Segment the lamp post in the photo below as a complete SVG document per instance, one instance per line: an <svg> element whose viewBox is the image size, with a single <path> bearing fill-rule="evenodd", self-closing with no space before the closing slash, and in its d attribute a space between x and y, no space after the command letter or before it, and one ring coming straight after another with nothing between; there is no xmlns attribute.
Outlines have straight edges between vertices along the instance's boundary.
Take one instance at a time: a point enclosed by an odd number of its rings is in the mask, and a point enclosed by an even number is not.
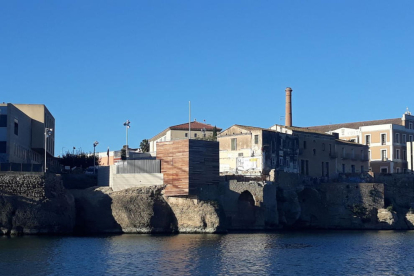
<svg viewBox="0 0 414 276"><path fill-rule="evenodd" d="M53 131L53 129L51 128L45 128L45 133L44 131L45 139L45 164L44 171L46 174L47 170L47 138L52 135Z"/></svg>
<svg viewBox="0 0 414 276"><path fill-rule="evenodd" d="M73 154L74 156L74 152L76 148L77 147L73 147Z"/></svg>
<svg viewBox="0 0 414 276"><path fill-rule="evenodd" d="M126 128L126 150L125 154L126 156L126 160L127 160L129 155L128 152L128 130L130 127L130 121L128 120L123 124Z"/></svg>
<svg viewBox="0 0 414 276"><path fill-rule="evenodd" d="M95 173L95 157L96 159L95 151L96 147L99 143L100 142L96 141L93 143L94 149L94 165L93 163L94 169L94 175Z"/></svg>

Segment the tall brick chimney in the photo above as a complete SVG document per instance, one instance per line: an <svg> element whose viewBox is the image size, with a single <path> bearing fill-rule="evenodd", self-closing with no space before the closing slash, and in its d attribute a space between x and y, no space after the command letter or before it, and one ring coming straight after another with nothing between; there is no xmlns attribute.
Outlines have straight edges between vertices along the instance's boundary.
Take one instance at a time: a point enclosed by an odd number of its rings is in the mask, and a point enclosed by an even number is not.
<svg viewBox="0 0 414 276"><path fill-rule="evenodd" d="M293 90L289 87L288 86L285 90L286 94L286 101L285 126L291 127L292 125L292 109L291 98L291 94Z"/></svg>

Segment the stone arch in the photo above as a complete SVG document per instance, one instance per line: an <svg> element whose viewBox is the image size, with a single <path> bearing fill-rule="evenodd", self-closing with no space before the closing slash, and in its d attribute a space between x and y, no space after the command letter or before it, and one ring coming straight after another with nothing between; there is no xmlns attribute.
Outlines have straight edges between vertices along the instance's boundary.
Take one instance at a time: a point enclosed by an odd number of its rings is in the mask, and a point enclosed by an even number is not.
<svg viewBox="0 0 414 276"><path fill-rule="evenodd" d="M240 226L249 227L253 227L256 221L256 215L255 200L253 196L249 191L245 190L240 195L238 199L238 221L240 224Z"/></svg>

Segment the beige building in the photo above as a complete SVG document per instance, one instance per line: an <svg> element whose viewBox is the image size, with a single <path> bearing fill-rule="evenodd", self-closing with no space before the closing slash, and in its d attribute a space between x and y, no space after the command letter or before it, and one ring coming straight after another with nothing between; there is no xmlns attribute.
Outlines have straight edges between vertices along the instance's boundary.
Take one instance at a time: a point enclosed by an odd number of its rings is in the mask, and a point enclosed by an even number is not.
<svg viewBox="0 0 414 276"><path fill-rule="evenodd" d="M201 123L194 120L191 124L191 135L189 129L189 123L186 123L169 127L160 133L150 139L149 138L150 150L150 154L154 156L156 155L157 142L161 142L178 140L183 139L201 139L206 138L213 135L214 126L207 124ZM217 133L221 131L221 129L216 127Z"/></svg>
<svg viewBox="0 0 414 276"><path fill-rule="evenodd" d="M219 134L217 138L219 145L220 171L221 175L268 175L271 169L277 169L285 172L298 173L298 164L297 160L298 152L298 139L294 136L276 132L276 131L257 127L238 125L233 125Z"/></svg>
<svg viewBox="0 0 414 276"><path fill-rule="evenodd" d="M308 127L307 129L321 132L332 133L337 133L341 140L351 141L369 146L369 151L368 155L370 162L369 167L373 172L382 173L400 173L407 172L408 168L408 157L407 142L413 141L414 133L414 118L408 110L401 118L381 120L339 124L323 126Z"/></svg>
<svg viewBox="0 0 414 276"><path fill-rule="evenodd" d="M303 175L314 177L322 177L335 178L341 173L363 173L368 171L368 147L357 143L344 141L338 139L337 135L322 133L304 128L289 126L274 125L270 128L278 132L284 133L298 137L299 147L298 164L299 172Z"/></svg>
<svg viewBox="0 0 414 276"><path fill-rule="evenodd" d="M44 105L30 104L14 104L9 103L5 104L0 104L0 163L25 163L40 164L44 163L45 145L45 128L51 128L53 131L46 141L46 151L49 158L54 156L55 136L55 119L49 111Z"/></svg>

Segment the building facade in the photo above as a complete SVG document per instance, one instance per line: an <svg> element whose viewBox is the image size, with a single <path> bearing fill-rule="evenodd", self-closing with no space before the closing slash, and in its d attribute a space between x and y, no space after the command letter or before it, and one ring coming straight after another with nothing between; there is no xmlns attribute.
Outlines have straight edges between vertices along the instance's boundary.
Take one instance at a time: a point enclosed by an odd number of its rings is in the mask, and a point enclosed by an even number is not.
<svg viewBox="0 0 414 276"><path fill-rule="evenodd" d="M407 142L414 141L414 118L408 110L401 118L380 120L322 126L310 127L306 129L315 130L328 133L337 133L341 140L349 141L358 143L369 146L368 158L369 156L369 169L374 172L379 173L403 173L409 171L408 160L410 156L407 147Z"/></svg>
<svg viewBox="0 0 414 276"><path fill-rule="evenodd" d="M184 139L202 139L207 138L213 135L214 129L215 127L211 125L198 122L194 121L195 122L191 122L191 134L189 128L189 123L186 123L169 127L160 133L150 139L149 138L150 150L151 155L155 156L157 149L157 143L159 142L172 141ZM217 133L221 131L220 128L216 128Z"/></svg>
<svg viewBox="0 0 414 276"><path fill-rule="evenodd" d="M267 129L257 127L238 125L234 125L219 134L217 138L219 142L220 173L223 175L239 174L244 175L268 175L272 169L281 170L287 172L298 173L298 139L293 136Z"/></svg>
<svg viewBox="0 0 414 276"><path fill-rule="evenodd" d="M44 105L28 104L17 104L5 103L0 105L0 163L26 163L39 164L44 163L45 147L45 128L49 128L54 129L46 141L46 151L48 158L54 157L55 135L56 131L55 126L55 119L49 111Z"/></svg>
<svg viewBox="0 0 414 276"><path fill-rule="evenodd" d="M297 137L299 145L298 162L298 169L300 174L312 177L317 177L336 178L340 173L351 174L356 174L368 172L368 147L360 144L339 140L337 135L322 133L298 127L290 127L278 125L274 125L270 129Z"/></svg>

